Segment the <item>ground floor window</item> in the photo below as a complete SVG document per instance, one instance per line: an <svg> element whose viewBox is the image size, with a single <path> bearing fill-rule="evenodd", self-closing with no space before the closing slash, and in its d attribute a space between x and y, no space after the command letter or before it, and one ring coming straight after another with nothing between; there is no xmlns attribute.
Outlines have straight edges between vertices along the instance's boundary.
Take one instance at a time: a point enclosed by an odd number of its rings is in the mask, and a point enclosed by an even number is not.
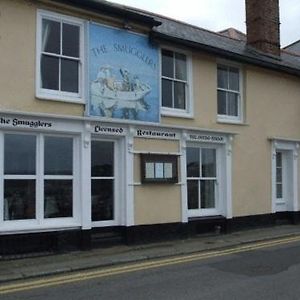
<svg viewBox="0 0 300 300"><path fill-rule="evenodd" d="M44 214L45 218L72 217L73 213L73 142L73 138L69 137L62 137L46 136L44 139L44 204Z"/></svg>
<svg viewBox="0 0 300 300"><path fill-rule="evenodd" d="M10 134L4 134L4 181L3 185L4 197L4 220L35 219L36 215L36 136L32 135Z"/></svg>
<svg viewBox="0 0 300 300"><path fill-rule="evenodd" d="M74 201L73 197L74 191L74 138L70 137L53 135L12 133L5 133L1 135L3 147L3 193L0 198L3 198L3 221L18 220L27 220L34 219L42 221L43 219L69 217L73 217L73 211Z"/></svg>
<svg viewBox="0 0 300 300"><path fill-rule="evenodd" d="M187 194L188 210L190 211L190 215L199 215L206 210L217 209L217 203L216 199L217 191L217 168L216 149L210 148L188 147L186 152L187 172Z"/></svg>

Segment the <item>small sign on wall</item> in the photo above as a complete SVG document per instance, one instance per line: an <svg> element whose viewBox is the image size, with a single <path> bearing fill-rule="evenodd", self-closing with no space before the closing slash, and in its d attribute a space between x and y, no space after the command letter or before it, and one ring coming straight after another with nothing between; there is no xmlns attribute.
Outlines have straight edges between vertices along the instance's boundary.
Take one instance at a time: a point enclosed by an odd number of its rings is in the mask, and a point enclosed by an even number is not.
<svg viewBox="0 0 300 300"><path fill-rule="evenodd" d="M206 142L221 143L225 143L225 138L222 136L206 134L188 134L187 140L188 139L189 141Z"/></svg>
<svg viewBox="0 0 300 300"><path fill-rule="evenodd" d="M142 183L174 183L178 182L178 170L177 161L178 157L175 155L171 155L149 154L141 154L141 174L142 178L141 179Z"/></svg>

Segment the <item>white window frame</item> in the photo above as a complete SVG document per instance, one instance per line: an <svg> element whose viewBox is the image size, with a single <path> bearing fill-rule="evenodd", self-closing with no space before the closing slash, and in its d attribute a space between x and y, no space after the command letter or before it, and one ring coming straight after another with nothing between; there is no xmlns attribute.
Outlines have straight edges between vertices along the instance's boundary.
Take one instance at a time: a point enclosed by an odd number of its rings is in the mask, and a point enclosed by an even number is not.
<svg viewBox="0 0 300 300"><path fill-rule="evenodd" d="M227 92L232 92L238 94L238 115L236 116L224 115L218 114L218 97L217 100L217 121L220 122L236 124L243 123L244 121L243 112L244 108L243 101L244 103L243 96L243 69L241 65L240 64L229 61L223 60L217 60L216 68L217 76L218 79L218 66L230 67L235 68L239 70L239 92L232 90L220 88L218 86L218 81L216 81L217 88L217 92L219 90Z"/></svg>
<svg viewBox="0 0 300 300"><path fill-rule="evenodd" d="M206 149L214 149L216 152L216 176L211 178L209 177L186 177L186 188L188 180L194 180L198 181L207 180L215 180L215 208L203 208L199 207L198 209L187 209L187 213L190 218L194 217L209 216L224 214L224 198L220 195L224 194L223 188L223 182L221 182L225 179L221 177L223 176L221 169L224 167L222 161L221 154L222 148L220 145L206 144L188 143L186 147L189 148L195 148L199 150ZM188 203L188 190L186 190L187 205ZM199 187L199 194L200 192L200 185ZM201 163L201 156L200 161Z"/></svg>
<svg viewBox="0 0 300 300"><path fill-rule="evenodd" d="M84 102L84 61L84 34L85 22L81 19L64 15L43 10L38 10L37 13L36 47L36 97L40 99L60 101L67 102L83 104ZM78 86L78 93L66 92L55 90L45 89L41 87L41 74L42 36L42 19L47 19L59 22L79 26L79 38L80 42L79 47L79 58L78 60L79 64L78 77L79 75ZM65 57L62 55L57 55L57 57Z"/></svg>
<svg viewBox="0 0 300 300"><path fill-rule="evenodd" d="M0 133L0 202L0 225L3 231L14 232L21 232L25 230L36 231L59 228L71 228L80 226L80 164L79 137L71 134L47 133L42 133L22 131L4 131ZM36 189L35 193L36 195L35 204L36 208L35 213L35 219L4 220L4 180L13 177L9 175L4 175L4 134L31 135L36 136L36 174L29 177L35 177L36 183ZM71 176L73 181L73 201L72 205L73 209L73 217L44 218L44 182L48 177L44 173L44 136L59 137L67 137L73 139L73 175ZM12 175L20 179L28 179L28 175Z"/></svg>
<svg viewBox="0 0 300 300"><path fill-rule="evenodd" d="M193 99L192 76L192 53L185 50L162 45L160 48L159 56L160 62L160 91L161 115L164 116L178 117L189 118L193 118L194 115L193 110ZM162 76L162 50L166 50L171 51L175 53L184 54L186 57L187 76L186 85L186 100L185 98L186 105L186 109L181 109L165 107L162 106L162 80L164 77L173 81L186 82L181 80L174 80L174 78L170 78Z"/></svg>

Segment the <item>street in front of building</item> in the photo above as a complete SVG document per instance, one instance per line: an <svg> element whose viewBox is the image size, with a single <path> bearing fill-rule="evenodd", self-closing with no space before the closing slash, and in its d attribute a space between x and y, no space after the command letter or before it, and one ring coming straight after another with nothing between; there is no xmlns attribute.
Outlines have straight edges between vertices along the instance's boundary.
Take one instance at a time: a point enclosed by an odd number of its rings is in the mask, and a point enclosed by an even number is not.
<svg viewBox="0 0 300 300"><path fill-rule="evenodd" d="M192 255L172 257L165 259L149 261L135 264L125 265L55 277L34 280L26 283L14 283L0 287L1 299L5 300L14 299L103 299L245 299L299 299L300 287L298 281L300 277L300 244L299 239L294 238L282 240L256 243L251 246L241 246L219 251L204 252Z"/></svg>

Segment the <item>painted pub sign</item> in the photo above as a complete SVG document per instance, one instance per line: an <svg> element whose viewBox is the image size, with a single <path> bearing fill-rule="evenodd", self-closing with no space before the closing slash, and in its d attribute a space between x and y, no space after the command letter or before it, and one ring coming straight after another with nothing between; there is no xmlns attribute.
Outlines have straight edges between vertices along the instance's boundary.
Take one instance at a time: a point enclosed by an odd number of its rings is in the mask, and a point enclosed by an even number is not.
<svg viewBox="0 0 300 300"><path fill-rule="evenodd" d="M90 116L94 116L152 122L159 122L159 74L158 65L159 59L158 52L158 48L150 44L148 36L137 34L120 29L113 28L91 23L89 29L89 98L89 112Z"/></svg>

